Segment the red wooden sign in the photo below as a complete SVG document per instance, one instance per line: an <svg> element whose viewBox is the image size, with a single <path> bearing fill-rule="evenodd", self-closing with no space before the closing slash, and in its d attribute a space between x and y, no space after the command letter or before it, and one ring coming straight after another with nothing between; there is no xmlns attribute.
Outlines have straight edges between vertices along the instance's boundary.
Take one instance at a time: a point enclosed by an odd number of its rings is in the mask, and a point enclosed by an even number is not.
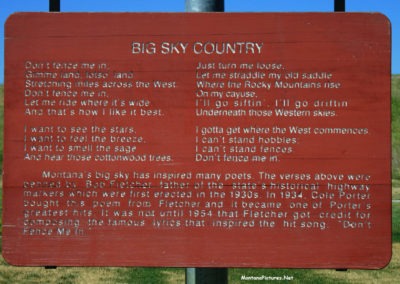
<svg viewBox="0 0 400 284"><path fill-rule="evenodd" d="M3 256L14 265L101 266L258 267L285 267L378 268L387 265L391 256L390 101L390 26L386 18L379 14L282 13L218 14L72 14L22 13L11 16L6 23L5 119Z"/></svg>

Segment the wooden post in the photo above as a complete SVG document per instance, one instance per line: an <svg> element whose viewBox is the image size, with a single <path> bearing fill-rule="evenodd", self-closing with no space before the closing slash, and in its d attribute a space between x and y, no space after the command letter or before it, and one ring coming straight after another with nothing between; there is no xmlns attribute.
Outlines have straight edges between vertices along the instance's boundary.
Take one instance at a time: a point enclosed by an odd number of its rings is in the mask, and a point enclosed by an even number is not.
<svg viewBox="0 0 400 284"><path fill-rule="evenodd" d="M228 284L228 268L186 268L186 284ZM224 0L186 0L186 12L224 12Z"/></svg>
<svg viewBox="0 0 400 284"><path fill-rule="evenodd" d="M334 0L334 12L345 12L345 0ZM340 269L336 269L336 271L340 272L344 272L348 270L345 268L338 268Z"/></svg>
<svg viewBox="0 0 400 284"><path fill-rule="evenodd" d="M185 7L187 12L224 12L224 0L186 0L186 7Z"/></svg>
<svg viewBox="0 0 400 284"><path fill-rule="evenodd" d="M337 12L345 12L345 0L334 0L334 11Z"/></svg>
<svg viewBox="0 0 400 284"><path fill-rule="evenodd" d="M60 12L60 1L62 0L49 0L49 12Z"/></svg>

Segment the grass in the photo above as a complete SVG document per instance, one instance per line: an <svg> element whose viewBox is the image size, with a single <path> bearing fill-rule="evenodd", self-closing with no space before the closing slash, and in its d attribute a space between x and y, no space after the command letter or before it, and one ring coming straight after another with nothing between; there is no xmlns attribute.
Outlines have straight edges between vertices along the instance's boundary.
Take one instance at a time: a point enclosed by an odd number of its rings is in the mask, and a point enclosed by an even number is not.
<svg viewBox="0 0 400 284"><path fill-rule="evenodd" d="M184 283L184 269L172 268L133 268L97 267L93 268L77 267L63 267L47 270L41 267L17 267L9 266L0 256L0 283L55 283L72 284L89 283L93 284L110 283L147 283L151 284ZM285 276L293 277L293 283L393 283L400 278L400 203L393 203L393 230L392 234L393 240L393 255L391 263L385 268L381 270L352 270L340 272L334 270L318 269L229 269L229 283L233 284L240 283L260 283L260 281L245 281L241 280L242 275L251 276ZM400 200L400 75L392 76L392 164L393 188L392 195L393 199ZM2 133L3 127L3 86L0 86L0 133ZM0 161L2 161L2 154L3 140L0 138Z"/></svg>
<svg viewBox="0 0 400 284"><path fill-rule="evenodd" d="M7 265L2 258L0 264L0 283L38 283L42 284L49 283L78 284L86 284L111 283L116 284L121 283L142 283L155 284L184 283L184 269L172 268L127 268L105 267L60 267L56 269L46 269L42 267L15 267Z"/></svg>
<svg viewBox="0 0 400 284"><path fill-rule="evenodd" d="M392 231L393 244L392 251L393 253L391 262L386 268L379 270L350 270L341 272L331 269L230 269L229 274L229 283L232 284L244 283L241 279L241 275L252 276L285 276L293 277L293 283L310 283L314 284L321 283L374 283L378 284L385 283L392 283L396 282L395 279L400 279L400 203L394 203L392 207L393 212ZM260 283L260 281L244 281L247 283Z"/></svg>
<svg viewBox="0 0 400 284"><path fill-rule="evenodd" d="M400 203L393 203L392 210L392 239L393 243L399 243L400 245Z"/></svg>
<svg viewBox="0 0 400 284"><path fill-rule="evenodd" d="M400 187L395 187L393 184L392 193L392 199L395 200L400 200Z"/></svg>
<svg viewBox="0 0 400 284"><path fill-rule="evenodd" d="M392 176L394 180L393 184L400 187L400 128L400 75L393 75L392 78Z"/></svg>

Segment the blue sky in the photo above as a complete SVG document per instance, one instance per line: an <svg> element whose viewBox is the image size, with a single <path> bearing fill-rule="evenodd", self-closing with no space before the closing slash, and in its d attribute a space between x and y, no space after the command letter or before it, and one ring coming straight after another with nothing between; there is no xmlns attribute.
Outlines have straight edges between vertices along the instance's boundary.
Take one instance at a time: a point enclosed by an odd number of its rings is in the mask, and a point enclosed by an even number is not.
<svg viewBox="0 0 400 284"><path fill-rule="evenodd" d="M184 12L185 6L185 0L81 0L61 0L61 11L64 12L168 12ZM225 0L225 12L332 12L334 0ZM380 12L386 15L390 20L392 24L392 74L400 74L400 0L346 0L346 12ZM4 82L4 24L8 16L13 13L18 11L41 12L48 12L49 0L0 0L0 19L1 23L0 28L0 83Z"/></svg>

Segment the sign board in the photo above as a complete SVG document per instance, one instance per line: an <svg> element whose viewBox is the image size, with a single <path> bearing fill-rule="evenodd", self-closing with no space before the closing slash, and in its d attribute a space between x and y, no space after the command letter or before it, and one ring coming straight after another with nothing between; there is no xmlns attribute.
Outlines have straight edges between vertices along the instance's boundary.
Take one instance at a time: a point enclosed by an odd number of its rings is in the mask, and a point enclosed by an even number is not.
<svg viewBox="0 0 400 284"><path fill-rule="evenodd" d="M5 120L3 254L9 263L20 265L97 266L259 267L286 267L377 268L385 266L391 258L390 98L390 23L380 14L283 13L187 14L20 13L10 17L6 23Z"/></svg>

